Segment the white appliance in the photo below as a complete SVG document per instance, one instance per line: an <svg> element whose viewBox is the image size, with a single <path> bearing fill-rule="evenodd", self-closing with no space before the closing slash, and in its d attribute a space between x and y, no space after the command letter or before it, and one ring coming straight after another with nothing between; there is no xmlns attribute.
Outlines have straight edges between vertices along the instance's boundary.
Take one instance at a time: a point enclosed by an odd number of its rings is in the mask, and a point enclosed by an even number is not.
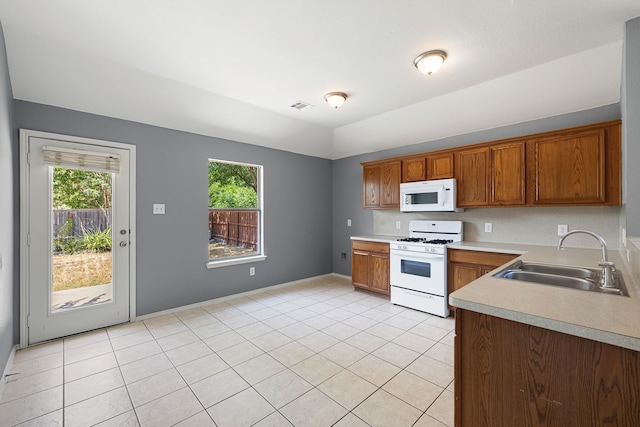
<svg viewBox="0 0 640 427"><path fill-rule="evenodd" d="M456 180L452 178L448 179L403 183L400 184L400 210L403 212L426 212L430 211L451 212L459 212L464 210L457 208L456 203L457 192L456 191Z"/></svg>
<svg viewBox="0 0 640 427"><path fill-rule="evenodd" d="M440 221L414 220L409 223L409 237L390 243L390 299L391 303L444 317L450 316L447 301L447 257L446 244L463 240L463 221Z"/></svg>

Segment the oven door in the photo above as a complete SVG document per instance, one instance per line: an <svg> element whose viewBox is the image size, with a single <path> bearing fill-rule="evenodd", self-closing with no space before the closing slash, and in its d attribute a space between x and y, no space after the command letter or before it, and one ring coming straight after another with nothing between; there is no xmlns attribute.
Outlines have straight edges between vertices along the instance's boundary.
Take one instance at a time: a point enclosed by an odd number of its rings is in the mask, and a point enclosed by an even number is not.
<svg viewBox="0 0 640 427"><path fill-rule="evenodd" d="M430 254L393 249L390 252L390 285L395 286L436 295L445 296L446 292L446 267L445 256L441 254Z"/></svg>

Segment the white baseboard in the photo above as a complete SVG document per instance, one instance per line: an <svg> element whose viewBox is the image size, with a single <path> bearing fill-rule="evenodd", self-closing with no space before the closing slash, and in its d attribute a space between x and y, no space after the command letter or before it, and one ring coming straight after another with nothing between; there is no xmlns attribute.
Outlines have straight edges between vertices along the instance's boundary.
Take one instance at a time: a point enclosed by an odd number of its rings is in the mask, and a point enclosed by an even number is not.
<svg viewBox="0 0 640 427"><path fill-rule="evenodd" d="M192 304L152 313L139 316L136 317L136 321L146 320L152 318L168 314L171 314L185 310L209 305L214 303L232 299L242 296L250 295L262 292L269 289L276 289L290 286L321 278L334 276L344 278L351 280L351 276L345 276L334 273L328 273L328 274L307 278L266 287L230 295Z"/></svg>
<svg viewBox="0 0 640 427"><path fill-rule="evenodd" d="M3 371L2 375L0 378L0 399L1 401L4 390L6 386L6 379L12 368L14 358L16 352L18 348L18 345L15 345L12 349L6 364Z"/></svg>
<svg viewBox="0 0 640 427"><path fill-rule="evenodd" d="M331 273L332 276L337 277L343 278L348 280L351 281L353 277L349 276L336 273Z"/></svg>

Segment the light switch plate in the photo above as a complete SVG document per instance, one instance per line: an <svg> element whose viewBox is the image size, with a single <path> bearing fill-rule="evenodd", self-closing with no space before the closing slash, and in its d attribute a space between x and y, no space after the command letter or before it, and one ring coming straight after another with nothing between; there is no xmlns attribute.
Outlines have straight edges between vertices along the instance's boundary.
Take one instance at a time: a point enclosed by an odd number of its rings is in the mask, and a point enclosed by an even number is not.
<svg viewBox="0 0 640 427"><path fill-rule="evenodd" d="M161 214L159 215L164 215L165 213L165 204L153 204L153 214L156 215Z"/></svg>
<svg viewBox="0 0 640 427"><path fill-rule="evenodd" d="M352 223L351 219L347 219L347 226L350 227L351 227Z"/></svg>

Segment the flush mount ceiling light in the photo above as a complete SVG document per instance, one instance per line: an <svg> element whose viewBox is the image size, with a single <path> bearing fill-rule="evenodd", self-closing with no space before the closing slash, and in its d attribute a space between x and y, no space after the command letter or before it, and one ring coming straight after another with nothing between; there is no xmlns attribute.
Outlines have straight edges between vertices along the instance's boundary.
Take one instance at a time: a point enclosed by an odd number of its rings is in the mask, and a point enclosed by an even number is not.
<svg viewBox="0 0 640 427"><path fill-rule="evenodd" d="M447 58L447 54L443 51L439 50L433 50L421 54L414 60L414 64L419 71L426 75L430 75L438 71L442 64L445 60Z"/></svg>
<svg viewBox="0 0 640 427"><path fill-rule="evenodd" d="M333 92L326 94L325 97L324 97L326 101L332 108L336 109L342 106L346 100L347 99L347 95L345 93L341 92Z"/></svg>

